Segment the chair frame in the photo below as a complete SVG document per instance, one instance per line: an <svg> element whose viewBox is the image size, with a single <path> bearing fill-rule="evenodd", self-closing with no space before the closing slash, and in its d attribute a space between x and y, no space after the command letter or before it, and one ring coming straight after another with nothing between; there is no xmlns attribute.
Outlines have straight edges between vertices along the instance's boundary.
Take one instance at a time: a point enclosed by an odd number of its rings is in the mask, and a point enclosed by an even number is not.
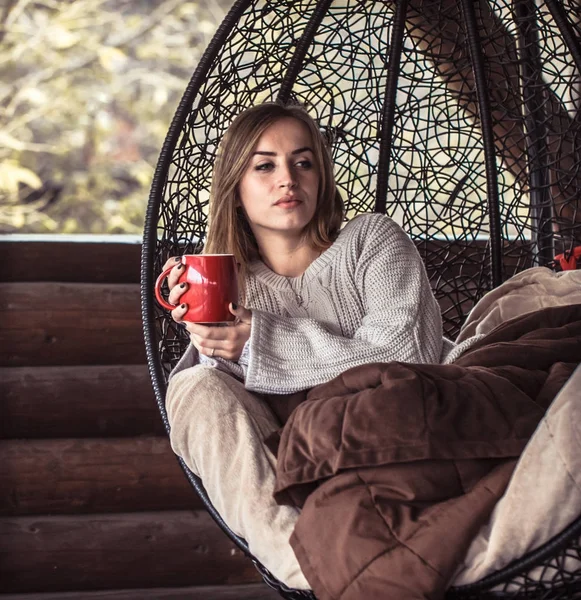
<svg viewBox="0 0 581 600"><path fill-rule="evenodd" d="M167 316L162 317L154 300L154 282L164 259L177 249L188 254L201 250L201 239L158 239L158 229L165 197L168 193L168 175L192 117L193 106L230 35L245 13L257 4L258 0L237 0L202 57L177 109L161 151L152 184L143 239L141 271L141 297L146 353L157 403L168 435L170 430L165 404L167 377L188 341L181 330L173 326ZM569 527L539 548L479 582L449 589L448 599L498 598L527 599L553 599L581 597L581 568L569 573L561 565L566 556L575 556L581 561L581 515ZM497 161L489 95L487 90L486 65L481 51L477 20L473 0L459 0L467 34L467 45L473 72L483 140L489 226L489 236L485 251L488 263L478 276L487 280L481 289L460 306L453 306L452 332L474 303L486 290L494 288L511 274L506 265L506 242L502 232ZM394 10L384 103L382 108L378 163L386 166L378 172L373 211L384 213L388 210L389 168L395 132L396 102L408 7L408 0L393 0ZM333 0L319 0L314 5L300 38L295 41L288 68L277 84L276 99L287 102L296 96L293 88L304 64L305 57ZM285 598L316 600L312 593L290 589L280 582L250 553L246 542L232 532L212 505L201 481L187 466L182 459L178 459L185 474L214 520L229 537L253 562L265 581ZM512 273L534 264L552 266L556 248L553 232L546 224L552 221L545 202L540 196L534 216L537 237L531 241L535 249L531 260L517 261ZM546 4L569 50L577 72L581 72L581 53L579 36L570 23L562 3L556 0L546 0ZM539 157L537 141L529 136L527 148L530 172L537 173L543 165L534 163ZM551 583L533 581L528 575L540 565L555 572ZM574 221L572 232L559 249L570 252L579 239L580 226ZM531 10L532 0L515 0L522 11ZM325 131L332 137L342 136L345 132L329 125ZM445 251L440 262L446 263L448 255ZM472 262L479 262L483 256L481 252ZM540 194L540 187L532 186L533 192ZM433 280L440 279L428 268ZM426 243L425 253L431 251Z"/></svg>

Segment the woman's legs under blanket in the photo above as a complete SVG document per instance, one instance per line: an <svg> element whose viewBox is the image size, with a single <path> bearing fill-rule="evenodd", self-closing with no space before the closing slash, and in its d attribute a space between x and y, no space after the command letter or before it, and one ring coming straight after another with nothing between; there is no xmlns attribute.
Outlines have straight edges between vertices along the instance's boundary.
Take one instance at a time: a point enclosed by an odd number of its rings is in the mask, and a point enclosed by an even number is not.
<svg viewBox="0 0 581 600"><path fill-rule="evenodd" d="M288 540L298 517L298 511L291 507L277 505L273 498L276 459L262 441L280 426L268 406L260 397L247 391L243 384L228 374L211 367L199 365L179 372L170 381L166 401L166 407L171 428L170 439L172 448L201 479L212 503L231 529L246 540L253 555L280 580L294 588L308 590L309 586L303 575Z"/></svg>

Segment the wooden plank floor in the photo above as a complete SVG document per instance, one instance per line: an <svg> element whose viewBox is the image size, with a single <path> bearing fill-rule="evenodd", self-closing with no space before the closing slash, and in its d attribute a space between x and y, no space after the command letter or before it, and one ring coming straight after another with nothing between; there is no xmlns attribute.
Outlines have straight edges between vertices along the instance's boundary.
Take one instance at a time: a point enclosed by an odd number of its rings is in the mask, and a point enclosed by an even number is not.
<svg viewBox="0 0 581 600"><path fill-rule="evenodd" d="M263 583L252 562L223 533L208 514L182 472L171 449L155 401L146 365L140 311L139 271L140 245L119 243L103 244L69 242L9 242L0 239L0 412L0 600L98 600L271 600L280 596Z"/></svg>

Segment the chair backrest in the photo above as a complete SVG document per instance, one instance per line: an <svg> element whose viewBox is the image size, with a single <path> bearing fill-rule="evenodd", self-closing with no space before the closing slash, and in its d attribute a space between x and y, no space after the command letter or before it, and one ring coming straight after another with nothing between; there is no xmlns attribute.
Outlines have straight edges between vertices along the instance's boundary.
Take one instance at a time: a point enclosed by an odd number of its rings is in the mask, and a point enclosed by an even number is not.
<svg viewBox="0 0 581 600"><path fill-rule="evenodd" d="M165 420L164 396L167 378L189 341L183 332L153 300L153 283L167 257L201 250L205 234L211 174L218 143L233 118L246 107L266 100L298 101L306 105L329 140L336 167L336 177L346 203L348 217L367 211L385 212L402 225L416 243L425 262L435 294L441 304L446 334L454 338L471 308L488 290L530 265L550 265L556 254L569 251L581 243L581 11L578 0L386 0L377 1L345 0L237 0L204 55L175 114L156 169L147 212L142 261L142 297L146 347L156 395Z"/></svg>
<svg viewBox="0 0 581 600"><path fill-rule="evenodd" d="M234 116L250 105L270 99L297 100L306 105L330 139L339 185L347 204L348 217L367 211L386 212L402 225L418 245L443 311L445 332L455 337L468 311L485 292L528 265L551 263L555 254L581 243L580 104L580 18L577 0L560 0L538 7L533 0L476 2L457 0L298 2L253 0L236 2L196 70L176 113L161 154L151 192L145 236L145 282L150 281L168 255L195 251L204 239L210 179L218 142ZM153 307L164 365L174 365L186 341L164 313Z"/></svg>

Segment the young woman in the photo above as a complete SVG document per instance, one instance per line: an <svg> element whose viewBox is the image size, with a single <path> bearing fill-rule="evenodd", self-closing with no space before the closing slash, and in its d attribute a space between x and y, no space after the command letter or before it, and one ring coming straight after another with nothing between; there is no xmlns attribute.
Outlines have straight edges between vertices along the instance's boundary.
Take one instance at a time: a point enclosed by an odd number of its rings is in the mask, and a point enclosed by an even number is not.
<svg viewBox="0 0 581 600"><path fill-rule="evenodd" d="M210 204L209 227L205 251L209 253L233 253L241 267L241 278L244 288L244 306L231 307L238 320L231 327L211 327L185 322L193 344L177 371L200 362L226 370L244 380L247 390L269 393L290 393L328 381L350 367L365 363L394 361L437 363L451 358L452 343L444 341L439 307L431 290L423 263L411 240L394 221L383 215L370 214L357 217L340 230L343 219L343 203L335 185L330 155L315 122L300 107L263 104L246 111L235 120L222 141L215 167ZM182 266L177 266L169 278L170 302L176 304L188 285L175 286ZM188 308L184 303L171 313L178 323Z"/></svg>
<svg viewBox="0 0 581 600"><path fill-rule="evenodd" d="M385 215L369 214L356 217L341 228L344 215L342 200L335 184L331 158L318 127L302 108L268 103L250 108L235 119L222 141L214 169L205 253L233 253L241 267L242 303L230 309L237 319L230 327L214 327L184 322L192 343L172 375L166 398L173 448L202 479L214 506L233 530L248 541L251 551L278 577L292 587L308 588L287 542L298 513L293 508L276 506L272 498L275 458L261 445L262 439L280 427L261 394L284 394L306 389L334 378L349 368L366 363L397 361L425 363L450 362L473 342L467 340L460 348L443 338L440 310L431 290L425 268L412 241L398 225ZM187 284L176 285L182 267L178 264L169 276L170 302L176 305ZM171 313L179 323L188 307L184 303Z"/></svg>

